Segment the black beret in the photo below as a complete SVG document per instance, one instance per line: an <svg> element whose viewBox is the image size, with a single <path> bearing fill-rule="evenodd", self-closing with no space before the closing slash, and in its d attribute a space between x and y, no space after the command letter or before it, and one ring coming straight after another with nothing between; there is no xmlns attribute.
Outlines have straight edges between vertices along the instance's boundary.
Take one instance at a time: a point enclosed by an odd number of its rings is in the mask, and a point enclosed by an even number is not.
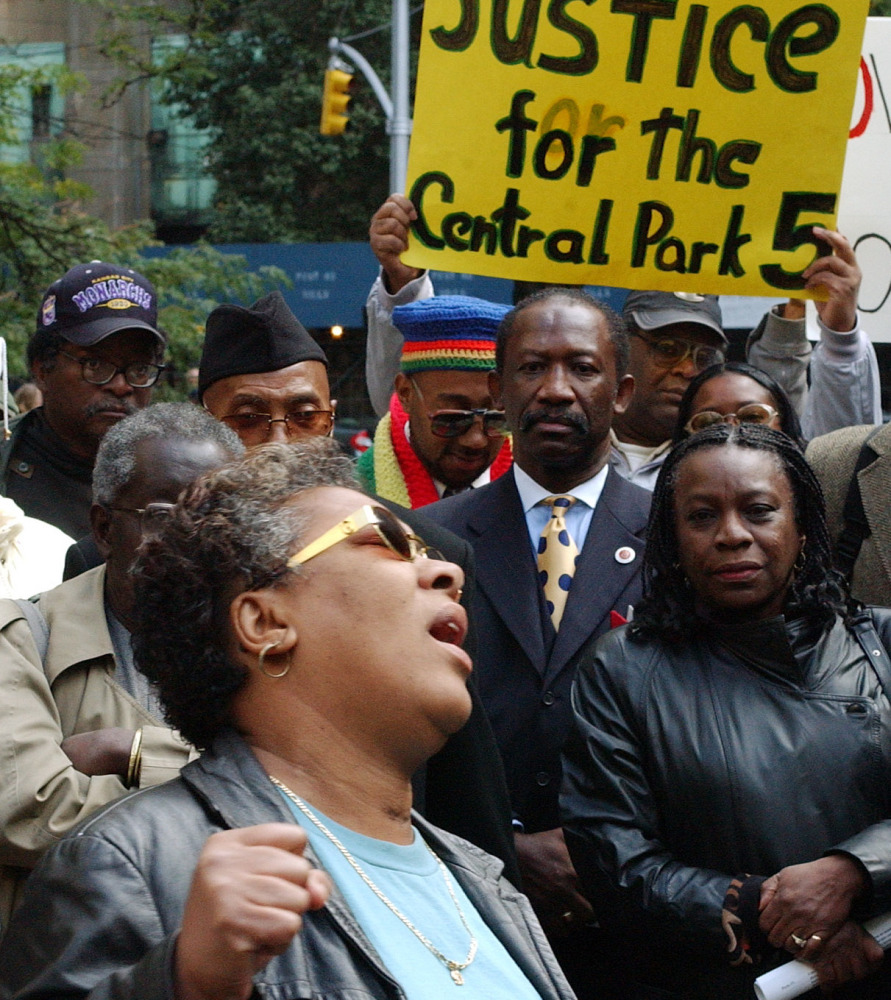
<svg viewBox="0 0 891 1000"><path fill-rule="evenodd" d="M323 350L293 314L279 291L274 291L247 308L232 304L224 304L217 307L208 316L205 336L199 368L199 399L213 382L232 376L277 371L303 361L319 361L327 367L328 363Z"/></svg>

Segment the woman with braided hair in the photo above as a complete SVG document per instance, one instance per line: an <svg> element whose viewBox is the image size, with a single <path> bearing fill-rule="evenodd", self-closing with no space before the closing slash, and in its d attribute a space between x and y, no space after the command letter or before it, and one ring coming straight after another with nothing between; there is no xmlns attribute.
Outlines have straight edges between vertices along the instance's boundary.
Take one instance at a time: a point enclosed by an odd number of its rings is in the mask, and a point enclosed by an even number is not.
<svg viewBox="0 0 891 1000"><path fill-rule="evenodd" d="M749 1000L756 975L793 957L812 963L823 987L839 988L836 997L888 998L891 981L878 944L859 926L863 919L891 908L891 663L884 651L891 643L891 611L855 607L832 568L821 491L799 448L789 437L762 425L720 423L692 435L669 454L655 489L644 567L644 594L632 623L599 639L582 660L573 693L575 732L567 750L562 805L567 845L587 893L622 962L624 998L681 998L685 1000Z"/></svg>

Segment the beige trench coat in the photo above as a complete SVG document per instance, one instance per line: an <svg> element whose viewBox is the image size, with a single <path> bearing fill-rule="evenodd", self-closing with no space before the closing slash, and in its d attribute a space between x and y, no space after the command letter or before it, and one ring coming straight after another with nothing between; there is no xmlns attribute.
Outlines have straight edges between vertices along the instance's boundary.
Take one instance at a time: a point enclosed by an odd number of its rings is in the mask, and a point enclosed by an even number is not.
<svg viewBox="0 0 891 1000"><path fill-rule="evenodd" d="M86 776L75 769L60 747L63 739L74 734L112 727L143 730L141 786L156 785L176 776L191 755L189 746L175 733L147 712L115 681L113 649L105 618L103 595L105 572L104 565L66 582L42 595L39 605L51 632L44 665L41 661L28 624L15 602L0 599L0 920L4 927L15 904L20 886L45 849L94 810L128 791L116 775Z"/></svg>

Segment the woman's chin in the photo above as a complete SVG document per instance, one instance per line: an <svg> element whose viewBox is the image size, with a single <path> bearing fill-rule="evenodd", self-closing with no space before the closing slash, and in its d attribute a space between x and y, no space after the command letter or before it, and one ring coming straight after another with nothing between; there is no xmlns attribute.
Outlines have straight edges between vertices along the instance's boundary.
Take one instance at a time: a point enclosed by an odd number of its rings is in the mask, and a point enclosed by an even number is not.
<svg viewBox="0 0 891 1000"><path fill-rule="evenodd" d="M448 705L443 705L438 721L440 730L443 735L443 743L449 737L460 730L468 722L472 709L472 701L465 685L461 693L451 700Z"/></svg>

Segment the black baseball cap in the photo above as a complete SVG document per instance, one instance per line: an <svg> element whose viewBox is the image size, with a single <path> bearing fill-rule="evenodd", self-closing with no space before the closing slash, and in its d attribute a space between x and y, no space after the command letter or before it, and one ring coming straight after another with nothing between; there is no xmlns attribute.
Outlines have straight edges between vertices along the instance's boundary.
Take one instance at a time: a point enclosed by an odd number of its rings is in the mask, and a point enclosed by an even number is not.
<svg viewBox="0 0 891 1000"><path fill-rule="evenodd" d="M631 291L623 305L623 316L633 321L640 330L653 331L669 325L680 323L692 323L704 326L719 336L725 346L729 343L723 329L721 311L718 296L687 293L675 293L656 291Z"/></svg>
<svg viewBox="0 0 891 1000"><path fill-rule="evenodd" d="M163 345L167 338L157 329L157 297L154 287L145 277L133 269L97 261L92 261L72 268L61 278L52 284L44 295L37 317L37 329L57 333L76 346L89 347L117 332L129 329L144 329L154 334Z"/></svg>

